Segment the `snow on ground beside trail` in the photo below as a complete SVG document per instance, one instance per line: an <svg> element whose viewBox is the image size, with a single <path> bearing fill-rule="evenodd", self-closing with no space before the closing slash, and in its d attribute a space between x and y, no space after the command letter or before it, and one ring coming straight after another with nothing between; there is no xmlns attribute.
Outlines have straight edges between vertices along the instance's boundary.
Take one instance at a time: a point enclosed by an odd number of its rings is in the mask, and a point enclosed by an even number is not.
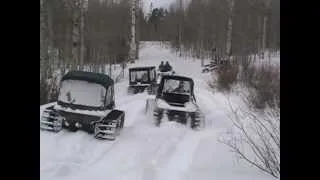
<svg viewBox="0 0 320 180"><path fill-rule="evenodd" d="M223 144L216 140L230 127L229 112L228 108L227 95L217 92L213 93L206 81L212 76L208 74L201 74L200 61L177 57L176 54L154 42L141 42L140 60L128 67L153 65L158 66L161 61L169 61L175 71L179 74L193 77L195 84L195 94L199 105L206 118L206 128L199 131L194 131L189 128L177 123L164 121L159 128L154 126L153 121L145 113L145 103L148 96L144 93L133 95L127 95L128 77L115 85L115 91L116 107L126 112L124 128L119 137L114 141L100 141L85 132L72 133L64 130L58 133L40 131L40 174L41 180L117 180L210 180L214 179L223 180L272 180L273 178L242 162L238 162L233 153ZM47 105L40 106L40 111Z"/></svg>

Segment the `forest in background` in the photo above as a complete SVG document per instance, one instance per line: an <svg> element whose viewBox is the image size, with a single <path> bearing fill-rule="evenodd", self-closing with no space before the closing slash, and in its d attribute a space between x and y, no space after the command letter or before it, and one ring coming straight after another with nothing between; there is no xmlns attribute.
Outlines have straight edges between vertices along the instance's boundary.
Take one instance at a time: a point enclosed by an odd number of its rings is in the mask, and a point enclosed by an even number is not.
<svg viewBox="0 0 320 180"><path fill-rule="evenodd" d="M46 103L56 99L56 83L52 83L52 74L58 70L63 74L69 69L77 69L112 74L112 65L121 63L123 70L130 59L129 54L130 48L132 19L131 14L131 3L135 3L135 40L138 46L140 41L157 41L170 42L170 47L180 55L195 57L201 59L223 60L232 58L246 61L254 55L254 58L265 58L265 51L269 56L280 51L280 0L192 0L187 4L182 0L177 0L168 8L154 7L150 6L149 12L143 12L141 8L143 2L138 0L40 0L40 104ZM107 73L105 66L110 66ZM139 50L137 45L137 55Z"/></svg>

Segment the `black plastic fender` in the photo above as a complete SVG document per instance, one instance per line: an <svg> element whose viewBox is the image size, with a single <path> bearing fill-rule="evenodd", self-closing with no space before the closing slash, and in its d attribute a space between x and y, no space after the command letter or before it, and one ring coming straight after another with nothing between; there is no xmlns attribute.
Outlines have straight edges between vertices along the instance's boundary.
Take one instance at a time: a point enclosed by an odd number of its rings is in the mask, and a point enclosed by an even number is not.
<svg viewBox="0 0 320 180"><path fill-rule="evenodd" d="M113 110L102 120L107 120L107 121L111 120L115 120L120 119L120 117L125 115L125 112L124 111L113 109L115 110Z"/></svg>
<svg viewBox="0 0 320 180"><path fill-rule="evenodd" d="M94 130L95 138L100 139L104 139L115 140L116 138L119 134L124 125L125 112L120 110L112 110L111 112L99 121L95 122L94 125ZM111 129L108 130L104 128L111 128ZM110 132L109 130L110 130L112 131Z"/></svg>
<svg viewBox="0 0 320 180"><path fill-rule="evenodd" d="M117 121L119 123L119 127L122 128L124 124L125 118L125 112L120 110L115 109L113 110L104 118L103 119L102 121L107 123L113 121Z"/></svg>

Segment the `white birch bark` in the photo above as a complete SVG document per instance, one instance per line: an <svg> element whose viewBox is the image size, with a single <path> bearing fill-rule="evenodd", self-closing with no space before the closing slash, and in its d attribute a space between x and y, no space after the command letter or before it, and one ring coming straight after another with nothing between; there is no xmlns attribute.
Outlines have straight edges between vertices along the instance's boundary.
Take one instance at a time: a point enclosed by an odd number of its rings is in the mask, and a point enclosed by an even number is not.
<svg viewBox="0 0 320 180"><path fill-rule="evenodd" d="M83 66L84 64L85 48L84 35L85 37L85 17L87 10L87 1L89 0L79 0L81 1L80 6L80 34L81 32L80 37L80 65Z"/></svg>
<svg viewBox="0 0 320 180"><path fill-rule="evenodd" d="M264 14L263 12L263 28L262 32L263 30L262 37L262 59L264 59L265 55L266 48L267 42L266 43L267 29L268 15L267 11L268 12L270 7L271 1L272 0L263 0L264 9L263 10Z"/></svg>
<svg viewBox="0 0 320 180"><path fill-rule="evenodd" d="M129 57L131 61L135 60L136 58L136 0L130 0L131 4L130 3L131 19L131 32L130 47L130 51L129 56L131 57Z"/></svg>
<svg viewBox="0 0 320 180"><path fill-rule="evenodd" d="M230 59L232 54L232 35L233 23L233 19L235 0L227 0L229 9L228 20L227 28L226 43L226 53L225 53L228 59Z"/></svg>

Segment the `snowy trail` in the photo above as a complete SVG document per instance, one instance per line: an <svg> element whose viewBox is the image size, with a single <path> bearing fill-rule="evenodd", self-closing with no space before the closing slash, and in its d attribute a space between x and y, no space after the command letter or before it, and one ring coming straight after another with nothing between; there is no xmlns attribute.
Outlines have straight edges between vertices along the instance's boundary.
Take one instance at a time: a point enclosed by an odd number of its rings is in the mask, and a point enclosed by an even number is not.
<svg viewBox="0 0 320 180"><path fill-rule="evenodd" d="M205 81L211 76L207 74L201 74L200 61L178 57L168 49L164 48L157 43L141 42L140 59L134 64L129 64L128 67L141 66L158 66L161 61L169 61L176 73L192 77L195 82L195 94L200 107L206 117L206 129L199 131L193 131L189 128L179 124L170 122L162 123L161 128L155 127L151 119L145 115L146 94L127 95L126 90L129 81L125 79L115 85L115 96L117 108L125 111L126 115L124 128L119 137L114 141L100 141L83 132L70 133L66 131L62 131L56 134L40 130L40 176L42 180L134 180L186 180L237 179L271 179L251 168L235 163L233 154L222 144L217 141L219 134L227 129L229 125L226 108L226 97L220 93L213 93Z"/></svg>

